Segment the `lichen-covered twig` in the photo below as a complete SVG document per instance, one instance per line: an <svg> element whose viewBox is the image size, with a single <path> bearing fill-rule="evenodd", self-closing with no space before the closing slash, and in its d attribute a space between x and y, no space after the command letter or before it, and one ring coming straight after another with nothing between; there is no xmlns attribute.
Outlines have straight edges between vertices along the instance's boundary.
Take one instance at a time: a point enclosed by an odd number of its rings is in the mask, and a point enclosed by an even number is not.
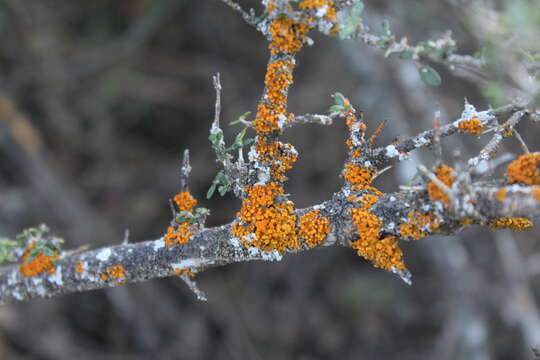
<svg viewBox="0 0 540 360"><path fill-rule="evenodd" d="M487 181L475 179L474 167L493 158L504 135L511 135L521 118L531 112L523 106L514 104L495 110L478 111L467 102L460 117L450 124L440 126L440 114L436 115L434 128L411 138L391 143L385 147L375 148L373 142L384 126L375 129L370 137L363 113L356 110L348 99L338 92L333 95L335 105L330 108L330 115L311 115L295 116L287 112L289 89L293 81L296 53L305 45L313 42L306 34L316 28L326 34L336 35L341 29L336 12L351 2L324 0L303 0L294 6L287 0L263 1L266 9L264 19L258 28L269 40L269 55L264 90L258 105L255 119L249 123L242 117L240 123L247 125L237 136L233 145L227 149L220 123L222 90L219 73L212 78L216 93L215 114L209 138L223 169L215 178L209 190L210 197L216 188L222 195L233 187L235 195L243 201L233 223L209 229L204 226L209 210L195 207L198 201L190 194L187 184L190 170L189 153L185 151L181 171L181 192L173 197L173 218L164 236L158 240L114 246L80 253L68 253L61 250L57 239L38 232L29 232L21 263L0 269L0 303L50 297L65 293L102 288L177 274L201 300L206 298L191 277L207 268L238 262L257 260L277 261L286 255L318 247L334 245L350 247L374 266L396 274L407 284L411 284L411 274L405 264L405 256L398 243L402 240L417 240L432 234L454 234L473 224L520 231L532 226L531 218L540 215L540 153L526 153L510 163L503 179ZM296 161L298 154L293 145L278 141L283 132L293 125L309 123L330 124L335 118L343 118L348 128L348 156L341 174L344 184L329 200L306 209L297 209L285 191L286 173ZM423 175L415 186L386 194L375 187L375 179L389 169L388 162L406 158L411 151L431 145L438 146L437 162L431 171L421 164L418 168ZM494 131L494 136L478 156L470 160L468 169L453 168L442 163L440 138L456 134L482 135ZM256 134L252 142L245 142L243 138L249 126ZM242 147L249 144L248 162L243 161ZM233 162L232 150L239 150L238 161ZM510 117L502 126L496 121L506 116ZM235 9L235 2L223 1Z"/></svg>

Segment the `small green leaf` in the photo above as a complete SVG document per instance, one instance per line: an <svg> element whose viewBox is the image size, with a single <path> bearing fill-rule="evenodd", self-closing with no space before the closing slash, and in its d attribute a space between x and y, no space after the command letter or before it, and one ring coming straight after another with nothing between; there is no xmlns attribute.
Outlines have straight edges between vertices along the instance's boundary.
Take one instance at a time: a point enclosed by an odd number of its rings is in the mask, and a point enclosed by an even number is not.
<svg viewBox="0 0 540 360"><path fill-rule="evenodd" d="M248 138L250 139L245 139L243 143L244 146L250 146L254 141L254 139L252 138Z"/></svg>
<svg viewBox="0 0 540 360"><path fill-rule="evenodd" d="M335 104L338 105L344 106L345 104L345 98L341 93L337 92L331 96L335 99L334 100Z"/></svg>
<svg viewBox="0 0 540 360"><path fill-rule="evenodd" d="M414 55L414 51L410 50L406 50L402 52L401 53L399 57L401 58L399 59L409 59L413 57Z"/></svg>
<svg viewBox="0 0 540 360"><path fill-rule="evenodd" d="M235 138L235 143L242 143L243 137L245 136L247 129L247 127L244 127L237 135Z"/></svg>
<svg viewBox="0 0 540 360"><path fill-rule="evenodd" d="M346 109L344 106L340 105L334 105L329 108L328 112L331 113L343 111Z"/></svg>
<svg viewBox="0 0 540 360"><path fill-rule="evenodd" d="M419 70L420 78L427 84L433 86L437 86L441 85L442 81L442 80L439 74L438 74L436 70L429 66L425 65L419 68Z"/></svg>
<svg viewBox="0 0 540 360"><path fill-rule="evenodd" d="M222 186L219 186L218 191L221 196L223 196L227 193L228 187L224 185L220 185Z"/></svg>
<svg viewBox="0 0 540 360"><path fill-rule="evenodd" d="M252 112L248 111L243 114L236 120L233 121L228 124L230 125L235 125L245 120L251 113Z"/></svg>
<svg viewBox="0 0 540 360"><path fill-rule="evenodd" d="M357 27L361 24L362 20L360 17L363 11L364 7L363 1L357 0L352 6L350 11L350 15L343 19L339 35L341 39L347 39L356 31Z"/></svg>
<svg viewBox="0 0 540 360"><path fill-rule="evenodd" d="M363 11L364 7L363 1L359 0L356 0L352 6L351 11L351 16L357 18L360 16Z"/></svg>
<svg viewBox="0 0 540 360"><path fill-rule="evenodd" d="M386 19L382 21L382 31L381 36L387 38L391 36L390 24L388 20Z"/></svg>
<svg viewBox="0 0 540 360"><path fill-rule="evenodd" d="M217 183L212 183L212 184L209 188L206 195L206 198L209 199L212 197L216 189L217 185Z"/></svg>

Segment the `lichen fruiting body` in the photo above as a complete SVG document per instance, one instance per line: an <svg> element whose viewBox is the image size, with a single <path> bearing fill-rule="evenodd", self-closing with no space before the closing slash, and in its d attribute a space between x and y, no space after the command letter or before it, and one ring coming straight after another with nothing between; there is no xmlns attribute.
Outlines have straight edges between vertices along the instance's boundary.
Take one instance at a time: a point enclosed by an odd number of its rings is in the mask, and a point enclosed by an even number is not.
<svg viewBox="0 0 540 360"><path fill-rule="evenodd" d="M427 185L429 198L433 201L440 201L447 204L449 203L449 198L445 191L442 190L434 181L430 181ZM456 178L452 175L453 170L450 166L442 165L436 168L436 177L444 184L450 189Z"/></svg>
<svg viewBox="0 0 540 360"><path fill-rule="evenodd" d="M189 242L191 238L193 230L198 225L193 224L189 221L184 221L178 222L177 219L173 219L170 226L168 226L166 234L164 236L165 246L169 247L175 244L185 244ZM197 200L192 196L188 190L185 190L174 196L173 200L177 208L180 213L187 213L192 215L193 210L197 203Z"/></svg>
<svg viewBox="0 0 540 360"><path fill-rule="evenodd" d="M294 116L287 113L287 104L288 90L293 81L294 57L306 40L306 35L312 26L292 19L284 14L274 14L276 9L272 2L268 2L267 10L273 19L269 28L271 40L269 46L271 56L265 77L265 89L258 106L256 118L252 122L256 135L250 160L254 162L254 166L261 174L266 174L266 178L258 183L247 186L243 189L242 205L231 231L246 247L255 247L265 251L277 250L281 252L300 248L294 203L288 200L283 187L283 182L287 179L285 173L298 158L294 146L277 141L277 136L281 134L283 128Z"/></svg>
<svg viewBox="0 0 540 360"><path fill-rule="evenodd" d="M103 272L99 275L103 281L122 280L126 278L125 271L124 267L121 265L116 265L112 267L107 269Z"/></svg>
<svg viewBox="0 0 540 360"><path fill-rule="evenodd" d="M401 224L399 228L400 234L403 238L410 238L418 240L428 235L428 233L437 230L440 226L440 222L438 217L434 215L430 214L425 214L417 210L411 210L408 215L408 222ZM468 225L467 220L463 225Z"/></svg>
<svg viewBox="0 0 540 360"><path fill-rule="evenodd" d="M515 160L511 162L508 166L506 170L506 176L509 184L520 183L528 185L540 185L540 171L539 167L540 163L540 153L528 153L522 155Z"/></svg>
<svg viewBox="0 0 540 360"><path fill-rule="evenodd" d="M35 247L35 243L32 243L25 251L22 258L22 263L19 269L21 274L26 277L33 277L45 272L55 273L55 269L54 264L59 258L58 253L54 251L50 251L50 254L45 254L47 253L41 251L33 256L31 255L32 251Z"/></svg>
<svg viewBox="0 0 540 360"><path fill-rule="evenodd" d="M529 219L521 217L502 217L489 221L487 225L493 228L502 229L510 229L518 232L523 231L534 225Z"/></svg>
<svg viewBox="0 0 540 360"><path fill-rule="evenodd" d="M482 133L483 132L485 128L485 124L482 123L479 119L477 115L473 115L470 120L464 120L459 122L458 127L460 131L465 132L466 132L478 135Z"/></svg>
<svg viewBox="0 0 540 360"><path fill-rule="evenodd" d="M305 243L308 247L312 248L321 244L325 241L326 237L330 230L330 222L327 218L320 215L318 210L314 210L302 216L299 221L299 236L303 239Z"/></svg>

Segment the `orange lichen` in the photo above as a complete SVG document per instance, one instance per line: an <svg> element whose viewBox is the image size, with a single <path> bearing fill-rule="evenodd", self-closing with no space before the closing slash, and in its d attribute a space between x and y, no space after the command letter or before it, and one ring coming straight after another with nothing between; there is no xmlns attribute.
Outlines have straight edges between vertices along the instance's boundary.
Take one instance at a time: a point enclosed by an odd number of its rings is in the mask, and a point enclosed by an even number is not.
<svg viewBox="0 0 540 360"><path fill-rule="evenodd" d="M352 222L358 236L358 240L350 242L350 246L357 251L357 254L367 260L371 261L373 266L387 270L394 268L400 270L405 269L402 250L399 248L398 243L394 237L388 237L381 239L381 231L382 223L380 219L369 210L378 201L379 197L382 193L375 188L369 187L371 189L376 191L376 194L362 194L360 200L361 208L354 208L350 210ZM357 196L349 198L359 201Z"/></svg>
<svg viewBox="0 0 540 360"><path fill-rule="evenodd" d="M189 191L184 191L174 196L174 201L180 211L184 211L191 212L197 203L197 199L193 198Z"/></svg>
<svg viewBox="0 0 540 360"><path fill-rule="evenodd" d="M406 268L403 259L403 253L394 237L389 237L380 239L380 232L382 224L378 217L370 212L365 208L359 208L357 209L351 209L352 219L356 229L359 239L350 243L351 247L357 250L358 255L372 262L373 266L387 270L397 269L402 270Z"/></svg>
<svg viewBox="0 0 540 360"><path fill-rule="evenodd" d="M186 223L179 224L176 229L172 226L167 227L167 232L164 237L165 239L165 244L167 248L174 244L185 244L189 242L191 236L190 227L190 223L184 222Z"/></svg>
<svg viewBox="0 0 540 360"><path fill-rule="evenodd" d="M29 261L31 251L35 248L35 243L32 243L26 250L22 258L22 263L19 270L23 276L28 277L33 277L40 274L44 272L55 273L54 262L59 259L58 253L54 253L52 257L42 252L36 255L33 259Z"/></svg>
<svg viewBox="0 0 540 360"><path fill-rule="evenodd" d="M461 226L465 227L469 227L470 225L474 223L475 220L471 218L468 218L464 219L460 222Z"/></svg>
<svg viewBox="0 0 540 360"><path fill-rule="evenodd" d="M535 188L531 190L531 192L538 202L540 202L540 187L535 187Z"/></svg>
<svg viewBox="0 0 540 360"><path fill-rule="evenodd" d="M324 16L325 19L332 20L336 20L336 11L334 5L334 1L324 0L305 0L299 3L299 9L306 10L316 11L319 9L326 9Z"/></svg>
<svg viewBox="0 0 540 360"><path fill-rule="evenodd" d="M185 274L189 276L190 277L194 277L195 275L189 268L183 269L179 269L177 268L173 270L177 276L180 276Z"/></svg>
<svg viewBox="0 0 540 360"><path fill-rule="evenodd" d="M485 124L484 124L479 120L477 115L475 115L468 120L461 121L458 126L459 130L463 132L468 132L476 135L480 134L484 131L485 127Z"/></svg>
<svg viewBox="0 0 540 360"><path fill-rule="evenodd" d="M488 226L499 229L510 229L516 231L522 231L528 228L533 226L533 223L529 219L521 217L502 217L488 222Z"/></svg>
<svg viewBox="0 0 540 360"><path fill-rule="evenodd" d="M301 217L299 223L299 236L304 240L308 247L312 248L323 243L326 237L330 230L330 221L326 218L322 216L319 216L319 210L316 210L309 212Z"/></svg>
<svg viewBox="0 0 540 360"><path fill-rule="evenodd" d="M243 199L241 209L237 216L238 221L233 225L232 232L246 247L253 246L265 251L277 250L281 252L288 250L297 249L300 245L296 228L296 217L293 203L285 200L279 201L276 198L284 195L284 190L276 181L265 185L255 185L246 189L247 197Z"/></svg>
<svg viewBox="0 0 540 360"><path fill-rule="evenodd" d="M370 184L372 181L373 176L376 172L376 170L366 167L361 167L360 165L353 163L346 163L344 171L344 176L345 180L352 184L354 188L359 190Z"/></svg>
<svg viewBox="0 0 540 360"><path fill-rule="evenodd" d="M409 221L400 225L400 233L402 237L407 238L412 238L418 240L428 235L427 232L433 232L439 228L440 224L438 217L434 215L428 214L424 214L416 210L412 210L414 211L409 212L408 217Z"/></svg>
<svg viewBox="0 0 540 360"><path fill-rule="evenodd" d="M500 188L496 193L496 197L498 201L504 201L506 199L506 195L507 191L505 188Z"/></svg>
<svg viewBox="0 0 540 360"><path fill-rule="evenodd" d="M440 165L436 170L436 177L445 185L450 188L454 182L456 177L452 176L453 169L445 165ZM428 190L428 194L429 198L433 201L441 201L445 203L449 203L448 195L441 189L432 180L427 184Z"/></svg>
<svg viewBox="0 0 540 360"><path fill-rule="evenodd" d="M529 185L540 185L540 172L539 168L540 162L540 153L529 153L520 156L509 164L506 170L506 174L508 183L512 184L518 182Z"/></svg>
<svg viewBox="0 0 540 360"><path fill-rule="evenodd" d="M271 41L269 45L270 51L275 54L283 53L286 54L291 55L300 50L306 38L306 34L310 31L311 27L309 25L298 22L284 15L278 15L276 19L271 23L270 27Z"/></svg>
<svg viewBox="0 0 540 360"><path fill-rule="evenodd" d="M286 171L292 168L292 164L297 161L297 155L291 144L285 144L278 141L274 141L269 143L263 139L259 139L255 145L255 149L257 152L257 160L261 162L266 162L270 163L271 173L272 178L281 181L287 180L287 178L284 174Z"/></svg>
<svg viewBox="0 0 540 360"><path fill-rule="evenodd" d="M126 277L124 267L120 265L116 265L112 267L107 269L99 275L103 281L107 281L121 279L125 279Z"/></svg>
<svg viewBox="0 0 540 360"><path fill-rule="evenodd" d="M84 273L84 269L83 264L82 262L78 262L75 268L75 271L80 274L83 274Z"/></svg>

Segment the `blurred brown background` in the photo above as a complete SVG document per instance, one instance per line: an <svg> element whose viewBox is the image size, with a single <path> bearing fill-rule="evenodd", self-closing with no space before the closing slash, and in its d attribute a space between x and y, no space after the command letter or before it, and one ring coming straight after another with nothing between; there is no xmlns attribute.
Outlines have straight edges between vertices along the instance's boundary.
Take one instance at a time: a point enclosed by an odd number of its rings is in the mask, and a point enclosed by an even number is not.
<svg viewBox="0 0 540 360"><path fill-rule="evenodd" d="M212 210L207 226L231 222L240 202L229 195L206 200L205 193L218 168L207 139L215 97L210 76L220 71L223 85L223 123L227 123L246 111L254 111L262 89L267 56L266 41L220 1L156 0L0 0L0 235L13 237L24 228L44 222L66 240L65 248L121 243L126 228L132 242L160 238L170 219L168 200L179 188L180 152L189 147L192 161L191 189L202 205ZM0 359L502 359L533 359L532 346L540 347L538 227L520 234L473 227L455 238L433 237L402 245L414 284L409 287L391 274L375 269L348 249L328 248L287 257L280 263L247 263L210 270L197 277L199 285L208 295L208 303L198 302L182 281L172 278L53 299L0 307ZM446 68L432 64L443 77L443 85L435 89L421 82L415 62L383 57L383 53L354 41L343 41L314 34L315 45L300 52L288 109L295 113L325 113L331 104L330 94L340 90L364 111L372 130L385 119L390 120L378 143L383 146L396 137L407 137L430 127L436 102L440 103L444 122L460 117L465 97L480 110L499 100L475 79L451 75ZM488 15L469 13L471 2L506 10L504 1L392 1L366 1L365 20L377 33L382 19L389 19L394 34L408 37L411 43L441 36L449 28L459 43L459 53L473 53L480 48L476 22L487 21ZM327 200L342 184L338 177L345 155L346 128L339 120L331 127L308 125L291 130L283 137L296 146L300 154L286 189L299 208ZM395 191L415 174L415 163L434 164L429 151L423 151L380 177L375 185L385 191ZM489 138L470 135L443 140L446 161L455 167L477 152ZM518 128L532 150L539 150L540 131L530 123ZM507 140L505 152L520 154L516 140ZM261 9L257 1L242 1L243 6ZM229 138L240 129L227 128Z"/></svg>

